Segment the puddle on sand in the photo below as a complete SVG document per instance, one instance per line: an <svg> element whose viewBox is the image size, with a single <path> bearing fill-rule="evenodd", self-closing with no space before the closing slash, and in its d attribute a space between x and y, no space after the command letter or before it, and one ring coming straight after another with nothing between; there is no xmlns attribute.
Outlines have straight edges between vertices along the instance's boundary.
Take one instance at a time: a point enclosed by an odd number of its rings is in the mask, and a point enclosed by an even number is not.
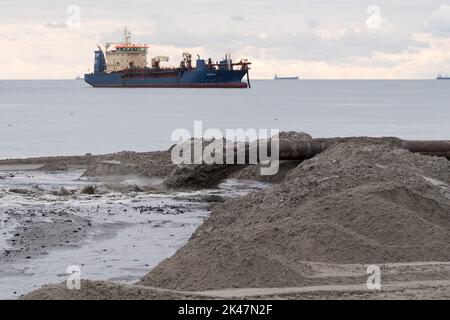
<svg viewBox="0 0 450 320"><path fill-rule="evenodd" d="M39 222L48 223L50 227L57 228L49 217L48 212L58 212L73 215L89 222L92 226L83 240L72 243L62 243L59 247L50 249L44 254L31 255L30 259L14 258L0 260L0 298L12 299L48 283L58 283L66 280L68 276L66 272L68 266L75 265L81 267L81 275L83 279L129 282L137 280L164 259L169 257L188 241L192 234L209 214L208 205L204 200L205 196L237 197L264 188L267 184L250 181L229 180L220 185L218 189L170 194L122 193L109 192L101 195L82 195L78 192L65 197L55 196L53 192L62 188L69 190L79 190L92 182L80 180L81 171L50 173L34 171L0 172L0 176L5 176L0 181L0 251L11 250L7 241L13 234L18 226L23 226L24 220L32 224ZM30 193L20 193L8 192L12 188L30 190Z"/></svg>

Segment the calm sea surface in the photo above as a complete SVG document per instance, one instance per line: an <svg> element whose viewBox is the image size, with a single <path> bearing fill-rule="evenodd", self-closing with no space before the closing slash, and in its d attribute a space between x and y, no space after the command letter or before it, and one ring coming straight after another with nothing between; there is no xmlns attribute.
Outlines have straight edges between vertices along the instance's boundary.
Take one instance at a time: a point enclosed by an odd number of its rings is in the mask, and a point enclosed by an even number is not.
<svg viewBox="0 0 450 320"><path fill-rule="evenodd" d="M91 88L82 81L0 81L0 158L84 154L89 152L95 154L127 150L138 151L160 150L171 146L171 132L179 127L193 131L194 120L202 120L205 128L232 129L243 128L292 130L308 132L315 137L350 136L360 135L375 136L396 136L407 139L450 139L450 81L421 80L407 81L253 81L253 88L244 90L204 89L99 89Z"/></svg>

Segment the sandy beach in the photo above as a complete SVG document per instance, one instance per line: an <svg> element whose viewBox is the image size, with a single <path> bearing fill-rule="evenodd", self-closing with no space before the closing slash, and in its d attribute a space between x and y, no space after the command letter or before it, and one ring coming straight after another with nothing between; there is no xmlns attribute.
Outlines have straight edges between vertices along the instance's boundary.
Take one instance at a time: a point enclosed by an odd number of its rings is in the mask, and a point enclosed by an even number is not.
<svg viewBox="0 0 450 320"><path fill-rule="evenodd" d="M445 158L411 153L401 148L396 138L352 138L348 139L330 139L332 146L311 159L303 161L282 161L277 176L261 177L258 166L246 165L235 166L205 165L177 167L171 162L170 151L139 153L130 152L72 157L53 157L0 161L0 216L2 223L1 247L2 297L11 299L349 299L449 299L450 292L450 162ZM82 273L81 291L66 288L66 266L81 265ZM369 265L381 269L381 290L370 290L367 286ZM305 133L282 133L283 139L308 141L313 139Z"/></svg>

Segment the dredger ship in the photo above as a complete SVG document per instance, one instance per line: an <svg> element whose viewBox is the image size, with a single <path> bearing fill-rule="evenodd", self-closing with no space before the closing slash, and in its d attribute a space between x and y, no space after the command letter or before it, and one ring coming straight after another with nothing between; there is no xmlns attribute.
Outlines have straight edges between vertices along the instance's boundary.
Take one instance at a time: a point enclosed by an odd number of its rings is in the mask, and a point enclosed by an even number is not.
<svg viewBox="0 0 450 320"><path fill-rule="evenodd" d="M169 58L165 56L157 56L151 59L151 67L148 66L147 58L149 45L132 43L130 32L125 28L123 41L117 44L107 43L104 51L100 46L95 52L94 73L84 74L84 80L93 87L142 87L165 88L245 88L250 87L249 71L250 61L244 60L234 64L230 54L226 54L224 59L218 62L213 62L212 59L204 60L199 55L194 68L192 61L192 55L184 52L179 67L161 67L161 62L168 62ZM243 82L244 77L248 78L247 82Z"/></svg>

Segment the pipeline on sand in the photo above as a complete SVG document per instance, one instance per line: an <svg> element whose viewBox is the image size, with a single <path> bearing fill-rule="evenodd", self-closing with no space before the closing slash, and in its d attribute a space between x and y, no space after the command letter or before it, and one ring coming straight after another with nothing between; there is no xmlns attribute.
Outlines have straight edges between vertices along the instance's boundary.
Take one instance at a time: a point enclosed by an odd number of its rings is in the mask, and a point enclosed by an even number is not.
<svg viewBox="0 0 450 320"><path fill-rule="evenodd" d="M309 159L322 152L337 142L322 140L300 141L285 140L279 139L279 160L304 160ZM399 140L402 148L414 153L419 153L432 156L445 157L450 160L450 141L441 140L435 141L419 141ZM247 157L251 148L259 148L259 145L255 146L255 144L246 145L246 149ZM266 150L277 151L271 149L270 141L268 141L268 149ZM236 147L234 151L238 151Z"/></svg>

